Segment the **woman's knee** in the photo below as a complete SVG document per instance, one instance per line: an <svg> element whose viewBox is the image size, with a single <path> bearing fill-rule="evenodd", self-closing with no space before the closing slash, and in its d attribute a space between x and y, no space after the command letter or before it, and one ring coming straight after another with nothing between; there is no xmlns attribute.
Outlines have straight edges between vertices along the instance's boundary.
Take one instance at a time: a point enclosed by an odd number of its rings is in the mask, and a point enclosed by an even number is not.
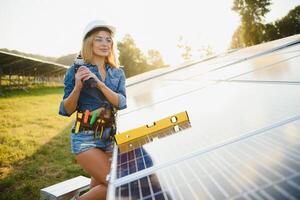
<svg viewBox="0 0 300 200"><path fill-rule="evenodd" d="M110 165L107 155L102 151L98 149L91 149L89 150L81 153L75 156L77 161L84 170L100 184L107 185L106 178L107 174L109 173L109 169Z"/></svg>
<svg viewBox="0 0 300 200"><path fill-rule="evenodd" d="M90 188L90 189L98 185L100 185L100 183L93 177L91 177Z"/></svg>

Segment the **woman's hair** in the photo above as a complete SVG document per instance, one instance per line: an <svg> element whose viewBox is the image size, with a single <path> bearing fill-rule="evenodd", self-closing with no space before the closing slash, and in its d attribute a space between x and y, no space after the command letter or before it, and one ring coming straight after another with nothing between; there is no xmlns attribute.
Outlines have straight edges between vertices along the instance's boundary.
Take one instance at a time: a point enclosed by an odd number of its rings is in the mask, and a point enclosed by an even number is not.
<svg viewBox="0 0 300 200"><path fill-rule="evenodd" d="M92 47L94 38L98 33L100 31L105 31L110 33L111 34L113 33L107 28L103 27L99 27L99 28L94 29L86 35L83 41L81 50L81 54L84 61L84 62L89 63L93 62L92 61L93 55ZM114 43L112 43L111 51L109 55L105 58L105 63L107 63L112 67L117 67L114 49Z"/></svg>

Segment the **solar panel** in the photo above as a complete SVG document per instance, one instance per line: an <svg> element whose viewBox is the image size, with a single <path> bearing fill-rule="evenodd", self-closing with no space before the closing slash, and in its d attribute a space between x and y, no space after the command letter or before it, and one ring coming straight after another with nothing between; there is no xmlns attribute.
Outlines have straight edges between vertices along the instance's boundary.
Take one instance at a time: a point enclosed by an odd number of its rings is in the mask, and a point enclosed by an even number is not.
<svg viewBox="0 0 300 200"><path fill-rule="evenodd" d="M139 178L132 178L131 182L123 184L121 180L117 182L116 186L115 195L116 199L121 199L125 197L132 199L171 199L221 199L253 198L262 199L272 197L276 199L296 199L300 197L300 134L300 120L286 124L278 128L267 131L261 134L232 143L186 160L160 169L149 175Z"/></svg>
<svg viewBox="0 0 300 200"><path fill-rule="evenodd" d="M291 52L290 50L289 53L284 53L283 50L279 50L273 53L271 53L262 57L257 57L243 62L237 63L215 71L209 72L211 73L202 74L198 75L197 73L187 78L191 79L200 80L206 79L211 80L226 80L234 78L237 76L241 76L241 75L262 70L266 68L268 68L272 65L289 62L291 60L292 60L300 55L300 51L294 51L291 47L287 47L287 49L291 48ZM299 49L299 45L297 45Z"/></svg>
<svg viewBox="0 0 300 200"><path fill-rule="evenodd" d="M298 63L300 63L300 53L299 51L299 56L291 58L291 59L271 65L261 70L252 72L238 77L233 80L246 81L270 82L279 82L277 83L283 82L296 83L300 84L300 69Z"/></svg>
<svg viewBox="0 0 300 200"><path fill-rule="evenodd" d="M300 199L300 98L299 53L299 35L295 36L237 51L155 77L150 77L145 81L128 87L129 109L120 112L118 126L120 132L126 131L185 110L189 113L191 127L182 130L178 134L166 133L158 139L149 137L135 141L134 147L125 151L115 146L113 155L112 168L109 181L108 199L240 199ZM282 80L281 84L275 83Z"/></svg>

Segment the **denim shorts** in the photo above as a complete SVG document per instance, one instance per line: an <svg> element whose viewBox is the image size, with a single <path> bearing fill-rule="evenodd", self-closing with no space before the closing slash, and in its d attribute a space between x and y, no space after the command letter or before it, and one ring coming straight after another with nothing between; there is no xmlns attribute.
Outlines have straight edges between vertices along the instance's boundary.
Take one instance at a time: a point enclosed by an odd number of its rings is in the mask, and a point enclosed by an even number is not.
<svg viewBox="0 0 300 200"><path fill-rule="evenodd" d="M104 151L105 152L111 152L113 149L113 141L109 139L108 140L100 139L100 137L99 133L96 133L94 136L94 131L89 131L84 131L76 133L72 133L71 136L71 152L74 154L78 154L84 151L88 150L92 148L98 148ZM110 132L110 128L105 128L103 134L107 134Z"/></svg>

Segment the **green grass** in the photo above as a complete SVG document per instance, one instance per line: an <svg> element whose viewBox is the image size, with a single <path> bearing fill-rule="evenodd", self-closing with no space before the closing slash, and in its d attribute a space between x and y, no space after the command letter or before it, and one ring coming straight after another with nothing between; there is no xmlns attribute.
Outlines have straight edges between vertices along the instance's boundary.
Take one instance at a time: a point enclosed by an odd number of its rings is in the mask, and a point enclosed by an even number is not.
<svg viewBox="0 0 300 200"><path fill-rule="evenodd" d="M86 175L75 161L73 156L70 152L70 131L72 122L74 118L63 117L58 115L58 107L63 95L63 87L41 87L39 88L31 88L28 93L22 90L4 91L4 96L0 97L0 160L0 199L7 199L11 200L18 199L39 199L40 189L73 177L80 175Z"/></svg>

